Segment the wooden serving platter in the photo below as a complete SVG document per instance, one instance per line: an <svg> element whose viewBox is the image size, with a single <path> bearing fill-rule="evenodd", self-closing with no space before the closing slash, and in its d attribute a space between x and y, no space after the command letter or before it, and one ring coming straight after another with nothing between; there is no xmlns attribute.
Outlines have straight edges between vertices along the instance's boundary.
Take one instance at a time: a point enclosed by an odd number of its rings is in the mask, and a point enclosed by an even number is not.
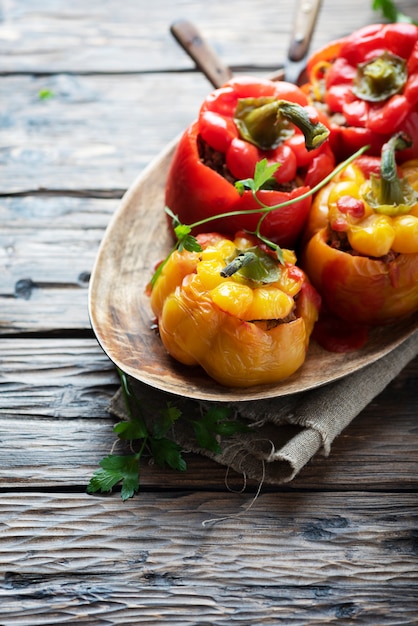
<svg viewBox="0 0 418 626"><path fill-rule="evenodd" d="M283 396L312 389L339 379L379 359L397 347L418 328L418 315L388 327L377 328L371 331L367 344L358 351L340 354L326 351L312 340L304 366L287 380L271 385L236 389L223 387L208 377L202 369L180 365L167 354L156 332L152 330L153 316L145 290L156 264L166 256L173 245L164 209L164 188L169 165L177 143L175 140L134 182L123 198L107 229L100 247L90 282L89 299L89 312L92 326L99 343L108 356L121 370L151 387L180 396L211 401L244 401Z"/></svg>

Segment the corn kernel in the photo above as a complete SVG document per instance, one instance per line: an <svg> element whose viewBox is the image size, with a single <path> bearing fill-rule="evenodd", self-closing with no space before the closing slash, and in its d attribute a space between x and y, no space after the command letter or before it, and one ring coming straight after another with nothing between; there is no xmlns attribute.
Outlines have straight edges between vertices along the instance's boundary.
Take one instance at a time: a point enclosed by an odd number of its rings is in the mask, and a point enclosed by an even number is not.
<svg viewBox="0 0 418 626"><path fill-rule="evenodd" d="M213 302L223 311L237 317L242 318L252 301L253 297L253 290L246 285L227 280L223 280L222 282L209 292L209 294Z"/></svg>
<svg viewBox="0 0 418 626"><path fill-rule="evenodd" d="M223 261L228 258L235 253L235 246L233 242L229 240L223 239L213 245L211 245L206 248L201 252L200 257L202 260L206 260L219 259Z"/></svg>
<svg viewBox="0 0 418 626"><path fill-rule="evenodd" d="M251 303L245 313L245 320L265 320L270 319L274 320L284 318L292 311L294 304L293 298L282 291L272 286L267 286L258 288L253 291L253 298Z"/></svg>
<svg viewBox="0 0 418 626"><path fill-rule="evenodd" d="M403 175L407 178L410 185L418 192L418 159L413 159L402 164L401 168Z"/></svg>
<svg viewBox="0 0 418 626"><path fill-rule="evenodd" d="M359 188L358 184L354 181L349 180L345 180L335 184L330 193L328 201L330 205L333 204L337 204L338 199L342 196L350 196L357 199L360 198L359 193Z"/></svg>
<svg viewBox="0 0 418 626"><path fill-rule="evenodd" d="M413 205L409 213L414 216L417 217L418 217L418 201L417 203Z"/></svg>
<svg viewBox="0 0 418 626"><path fill-rule="evenodd" d="M395 232L391 222L391 218L387 216L374 214L368 217L359 224L351 226L347 234L349 242L353 249L362 254L373 257L378 257L383 256L389 252L395 237Z"/></svg>
<svg viewBox="0 0 418 626"><path fill-rule="evenodd" d="M294 251L289 249L284 248L282 249L283 259L286 264L292 265L296 265L297 259L296 255Z"/></svg>
<svg viewBox="0 0 418 626"><path fill-rule="evenodd" d="M392 223L395 233L395 237L392 245L392 249L397 252L407 254L418 253L418 216L410 215L404 215L402 216L398 216L392 219Z"/></svg>
<svg viewBox="0 0 418 626"><path fill-rule="evenodd" d="M196 270L199 277L202 285L204 289L209 290L214 288L224 280L220 273L226 263L218 259L214 258L212 259L207 259L203 260L197 264Z"/></svg>
<svg viewBox="0 0 418 626"><path fill-rule="evenodd" d="M240 250L244 250L253 246L255 244L243 234L236 237L235 238L233 243L234 243L235 248Z"/></svg>
<svg viewBox="0 0 418 626"><path fill-rule="evenodd" d="M338 175L336 180L341 181L345 181L352 182L356 188L359 188L365 180L365 177L361 169L353 163L351 163Z"/></svg>
<svg viewBox="0 0 418 626"><path fill-rule="evenodd" d="M302 271L297 268L297 270L294 265L292 266L283 268L281 272L280 277L273 285L284 292L290 296L294 297L299 292L304 281L304 276Z"/></svg>
<svg viewBox="0 0 418 626"><path fill-rule="evenodd" d="M346 214L341 212L338 207L338 200L343 196L351 196L357 199L358 195L358 188L355 182L348 180L343 180L345 181L338 182L333 186L328 196L329 218L330 224L332 229L338 231L346 231L348 227L348 218Z"/></svg>

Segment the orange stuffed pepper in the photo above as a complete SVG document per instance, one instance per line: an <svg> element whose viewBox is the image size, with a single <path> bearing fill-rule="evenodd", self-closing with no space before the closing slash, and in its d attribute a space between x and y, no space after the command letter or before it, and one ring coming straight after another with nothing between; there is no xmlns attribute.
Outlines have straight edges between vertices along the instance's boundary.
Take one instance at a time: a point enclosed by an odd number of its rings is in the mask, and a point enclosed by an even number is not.
<svg viewBox="0 0 418 626"><path fill-rule="evenodd" d="M377 325L389 323L418 311L418 160L413 160L396 167L394 147L404 148L406 139L398 134L382 148L382 158L362 157L346 168L316 195L308 221L305 234L305 244L301 258L302 266L321 295L324 307L330 313L350 323Z"/></svg>

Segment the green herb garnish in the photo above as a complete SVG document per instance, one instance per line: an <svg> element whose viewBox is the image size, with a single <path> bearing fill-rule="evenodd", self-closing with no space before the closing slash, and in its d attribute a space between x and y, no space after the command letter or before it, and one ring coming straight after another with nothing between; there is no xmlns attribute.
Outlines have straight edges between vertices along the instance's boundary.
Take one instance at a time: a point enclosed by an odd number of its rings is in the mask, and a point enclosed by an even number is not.
<svg viewBox="0 0 418 626"><path fill-rule="evenodd" d="M201 252L201 247L197 240L191 233L193 229L218 219L240 215L258 213L262 214L257 224L255 231L247 233L254 235L269 248L274 251L279 262L283 263L283 254L280 246L262 235L260 231L264 218L272 211L297 203L314 194L334 178L333 177L358 157L368 150L369 146L366 145L337 166L334 170L317 184L305 193L276 205L269 206L262 202L257 194L262 189L269 188L274 173L281 164L268 164L267 159L263 159L256 164L253 178L244 179L236 182L235 187L241 195L249 189L260 208L254 209L229 212L211 216L189 225L182 224L177 216L171 211L169 207L165 207L165 211L172 219L173 227L177 240L173 248L165 259L158 267L151 279L149 286L153 287L168 259L175 250L185 249L192 252Z"/></svg>
<svg viewBox="0 0 418 626"><path fill-rule="evenodd" d="M412 19L411 17L399 10L395 4L392 0L373 0L372 5L372 9L376 11L381 11L382 15L391 22L395 23L400 22L416 24L418 25L418 22Z"/></svg>
<svg viewBox="0 0 418 626"><path fill-rule="evenodd" d="M48 89L42 89L38 91L38 96L40 100L45 100L53 98L55 94L50 90Z"/></svg>
<svg viewBox="0 0 418 626"><path fill-rule="evenodd" d="M200 447L216 453L221 451L219 438L231 436L236 433L245 432L250 429L247 425L231 417L232 409L222 406L214 406L195 417L185 417L180 409L169 402L154 416L151 431L142 416L142 405L133 392L126 374L118 369L128 420L117 423L113 429L120 440L129 442L133 453L124 455L110 454L101 460L87 487L87 492L91 494L98 492L105 493L110 491L121 482L121 499L126 500L132 497L138 492L140 485L140 466L142 457L145 453L151 456L157 465L184 472L187 468L181 447L169 437L176 422L181 419L186 421L193 430L197 442Z"/></svg>

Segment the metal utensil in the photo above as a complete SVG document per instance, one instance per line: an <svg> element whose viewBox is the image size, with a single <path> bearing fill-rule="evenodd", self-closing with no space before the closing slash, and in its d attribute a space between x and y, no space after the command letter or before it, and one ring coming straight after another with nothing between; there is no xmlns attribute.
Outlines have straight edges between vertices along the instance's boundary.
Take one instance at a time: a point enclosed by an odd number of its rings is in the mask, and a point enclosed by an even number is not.
<svg viewBox="0 0 418 626"><path fill-rule="evenodd" d="M310 44L321 6L323 0L299 0L288 51L288 57L283 67L270 76L270 80L285 80L299 84L303 81L303 72ZM201 34L192 22L185 20L179 20L171 25L170 30L175 39L195 63L197 67L208 79L216 89L221 86L233 76L231 69L225 65Z"/></svg>
<svg viewBox="0 0 418 626"><path fill-rule="evenodd" d="M322 0L299 0L288 51L288 57L285 63L284 70L285 80L296 84L300 84L304 82L304 73L310 45L322 2Z"/></svg>

